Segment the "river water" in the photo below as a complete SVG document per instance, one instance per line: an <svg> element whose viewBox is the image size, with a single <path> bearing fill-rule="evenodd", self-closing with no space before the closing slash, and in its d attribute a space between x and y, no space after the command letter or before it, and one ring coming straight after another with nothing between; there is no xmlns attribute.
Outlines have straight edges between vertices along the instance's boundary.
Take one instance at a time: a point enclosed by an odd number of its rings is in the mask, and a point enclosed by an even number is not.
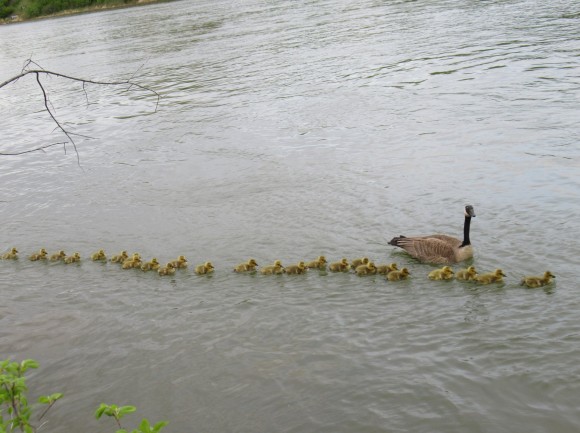
<svg viewBox="0 0 580 433"><path fill-rule="evenodd" d="M201 0L173 2L0 27L0 82L18 74L28 57L50 71L96 80L133 79L162 95L157 111L155 95L134 89L82 85L41 76L58 119L75 135L78 155L70 144L18 156L0 156L0 249L19 248L21 260L0 262L0 358L36 358L42 366L30 375L31 396L60 391L66 395L52 410L42 431L113 432L112 420L95 420L92 413L101 402L137 405L126 426L132 429L142 417L170 421L167 432L555 432L580 431L580 278L578 235L580 231L580 4L574 0L454 1L244 1ZM465 203L476 207L470 235L476 251L472 262L481 272L501 267L507 275L504 284L485 286L428 280L429 265L421 264L386 244L392 236L440 232L461 236ZM14 153L64 140L43 109L41 92L32 75L0 90L1 153ZM332 261L366 255L380 263L396 262L411 269L411 280L396 284L382 278L315 272L297 276L239 275L231 267L254 256L261 266L280 258L285 265L322 254ZM110 255L124 249L165 262L184 254L192 266L168 278L89 261L88 256L101 247ZM25 257L40 248L82 253L80 265L29 262ZM549 268L557 276L555 285L533 290L518 286L522 274L540 274ZM192 265L211 260L217 269L212 277L194 275Z"/></svg>

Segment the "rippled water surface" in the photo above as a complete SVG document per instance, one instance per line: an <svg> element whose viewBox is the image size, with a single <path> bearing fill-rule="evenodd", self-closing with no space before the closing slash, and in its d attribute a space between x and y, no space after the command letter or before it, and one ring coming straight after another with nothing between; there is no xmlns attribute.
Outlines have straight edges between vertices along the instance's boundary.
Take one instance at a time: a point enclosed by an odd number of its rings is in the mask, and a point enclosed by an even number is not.
<svg viewBox="0 0 580 433"><path fill-rule="evenodd" d="M62 390L66 398L55 407L43 432L98 432L116 427L91 416L100 402L137 405L139 411L128 423L136 426L139 416L170 421L167 432L577 432L580 428L580 303L578 299L580 210L580 5L575 1L264 1L191 1L174 2L0 27L0 82L18 74L28 57L51 71L98 80L134 79L162 95L157 112L155 96L143 91L75 84L56 78L42 78L57 117L75 135L79 159L69 144L19 156L0 156L0 249L20 248L20 261L0 261L0 358L36 358L42 366L29 379L33 396ZM427 280L431 266L418 263L386 244L392 236L441 232L461 236L464 204L475 206L471 237L476 250L472 263L483 272L500 266L508 274L503 285L480 286ZM64 140L43 110L42 93L31 76L0 89L1 153L14 153ZM380 263L396 262L411 269L410 281L387 283L384 278L313 272L298 276L235 275L231 268L253 256L262 266L280 258L285 265L322 254L332 261L366 255ZM190 268L169 279L87 259L99 247L112 254L124 249L165 262L184 253L192 266L211 259L217 269L212 277L196 276ZM31 262L25 257L40 248L80 252L85 261L72 266ZM519 278L548 269L557 275L557 283L543 289L522 289Z"/></svg>

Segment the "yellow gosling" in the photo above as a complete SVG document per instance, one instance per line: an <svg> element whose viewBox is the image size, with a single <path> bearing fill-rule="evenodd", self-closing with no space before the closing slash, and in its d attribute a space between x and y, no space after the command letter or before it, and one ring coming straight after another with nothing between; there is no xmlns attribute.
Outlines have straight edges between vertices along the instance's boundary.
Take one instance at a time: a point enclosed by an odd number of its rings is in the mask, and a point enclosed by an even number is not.
<svg viewBox="0 0 580 433"><path fill-rule="evenodd" d="M73 263L80 262L81 258L79 253L77 252L75 252L72 256L68 256L63 259L64 261L64 263L68 264Z"/></svg>
<svg viewBox="0 0 580 433"><path fill-rule="evenodd" d="M475 280L476 281L481 284L483 284L498 283L503 281L502 277L506 276L501 269L496 269L493 273L483 274L477 276Z"/></svg>
<svg viewBox="0 0 580 433"><path fill-rule="evenodd" d="M390 263L392 264L378 265L377 266L377 274L381 274L386 275L390 272L395 271L393 270L398 270L397 264L395 263Z"/></svg>
<svg viewBox="0 0 580 433"><path fill-rule="evenodd" d="M309 262L305 263L306 268L317 269L324 270L326 267L327 261L325 257L326 256L319 256L317 259Z"/></svg>
<svg viewBox="0 0 580 433"><path fill-rule="evenodd" d="M386 279L389 281L398 281L407 279L410 274L410 273L406 267L405 267L400 270L393 271L388 274L387 275Z"/></svg>
<svg viewBox="0 0 580 433"><path fill-rule="evenodd" d="M18 252L16 248L12 247L10 251L2 255L2 259L7 260L13 260L18 259Z"/></svg>
<svg viewBox="0 0 580 433"><path fill-rule="evenodd" d="M126 259L130 258L129 257L126 250L123 251L117 255L114 255L110 260L111 262L118 263L123 263Z"/></svg>
<svg viewBox="0 0 580 433"><path fill-rule="evenodd" d="M347 259L346 258L342 258L342 260L338 262L334 262L329 265L329 270L333 272L348 272L350 266Z"/></svg>
<svg viewBox="0 0 580 433"><path fill-rule="evenodd" d="M285 269L287 274L301 274L306 273L307 269L308 269L303 261L300 261L298 264L294 265L286 266Z"/></svg>
<svg viewBox="0 0 580 433"><path fill-rule="evenodd" d="M139 253L134 253L131 258L126 259L122 264L122 269L125 269L140 268L142 263L141 257Z"/></svg>
<svg viewBox="0 0 580 433"><path fill-rule="evenodd" d="M143 263L141 266L141 270L145 271L154 270L158 270L160 266L159 262L158 261L155 257L151 259L151 261Z"/></svg>
<svg viewBox="0 0 580 433"><path fill-rule="evenodd" d="M551 283L553 278L556 277L550 271L546 271L542 276L524 276L521 281L520 285L524 285L530 288L535 288L544 286Z"/></svg>
<svg viewBox="0 0 580 433"><path fill-rule="evenodd" d="M267 266L261 269L261 273L265 275L277 275L285 273L285 269L282 265L280 260L276 260L274 264L269 266Z"/></svg>
<svg viewBox="0 0 580 433"><path fill-rule="evenodd" d="M41 248L38 253L35 253L29 256L29 260L33 261L46 260L47 258L47 253L45 249L43 248Z"/></svg>
<svg viewBox="0 0 580 433"><path fill-rule="evenodd" d="M64 260L66 257L65 251L61 250L59 252L55 253L50 256L50 261L54 261L53 262Z"/></svg>
<svg viewBox="0 0 580 433"><path fill-rule="evenodd" d="M369 263L359 265L355 270L356 274L360 276L367 275L373 275L377 273L377 269L375 265L372 261L367 262Z"/></svg>
<svg viewBox="0 0 580 433"><path fill-rule="evenodd" d="M352 260L351 264L351 268L355 271L357 267L361 265L367 264L369 261L370 260L366 257L361 257L363 258L359 258Z"/></svg>
<svg viewBox="0 0 580 433"><path fill-rule="evenodd" d="M188 262L184 255L180 255L177 259L171 262L173 266L177 269L182 269L187 268L188 264Z"/></svg>
<svg viewBox="0 0 580 433"><path fill-rule="evenodd" d="M476 280L477 272L474 266L469 266L468 268L457 271L455 276L457 280L468 281L472 281Z"/></svg>
<svg viewBox="0 0 580 433"><path fill-rule="evenodd" d="M214 271L214 267L211 262L205 262L204 264L196 266L195 273L199 275L202 275L211 273Z"/></svg>
<svg viewBox="0 0 580 433"><path fill-rule="evenodd" d="M234 267L234 272L240 272L238 273L247 272L254 272L257 270L255 269L258 265L258 264L255 259L251 258L246 263L242 263Z"/></svg>
<svg viewBox="0 0 580 433"><path fill-rule="evenodd" d="M172 264L173 263L167 263L165 266L161 267L159 267L157 271L160 276L167 276L175 274L175 269Z"/></svg>
<svg viewBox="0 0 580 433"><path fill-rule="evenodd" d="M454 272L449 266L445 266L442 268L431 271L428 275L428 278L434 280L450 280L454 277Z"/></svg>
<svg viewBox="0 0 580 433"><path fill-rule="evenodd" d="M91 259L94 261L101 261L106 260L106 256L105 253L103 249L100 249L100 250L96 252L91 255Z"/></svg>

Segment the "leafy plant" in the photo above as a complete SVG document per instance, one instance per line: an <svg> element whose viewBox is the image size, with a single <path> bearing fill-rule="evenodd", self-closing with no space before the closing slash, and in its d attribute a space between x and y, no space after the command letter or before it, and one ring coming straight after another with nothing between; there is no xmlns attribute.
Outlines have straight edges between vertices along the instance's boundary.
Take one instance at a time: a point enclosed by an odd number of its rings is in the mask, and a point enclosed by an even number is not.
<svg viewBox="0 0 580 433"><path fill-rule="evenodd" d="M39 428L30 423L34 407L28 404L27 389L25 373L30 369L38 368L39 365L37 361L30 359L23 360L21 363L13 362L8 359L0 362L0 433L10 433L19 430L24 433L33 433ZM62 398L63 394L59 393L55 393L47 396L41 396L37 402L47 406L37 420L39 423L56 401Z"/></svg>
<svg viewBox="0 0 580 433"><path fill-rule="evenodd" d="M101 404L95 413L95 417L99 419L104 415L114 418L119 428L115 433L128 433L128 430L124 429L121 423L122 416L136 411L136 406L125 406L109 405L102 403ZM137 429L132 430L131 433L157 433L169 423L166 421L161 421L152 426L147 419L144 418Z"/></svg>

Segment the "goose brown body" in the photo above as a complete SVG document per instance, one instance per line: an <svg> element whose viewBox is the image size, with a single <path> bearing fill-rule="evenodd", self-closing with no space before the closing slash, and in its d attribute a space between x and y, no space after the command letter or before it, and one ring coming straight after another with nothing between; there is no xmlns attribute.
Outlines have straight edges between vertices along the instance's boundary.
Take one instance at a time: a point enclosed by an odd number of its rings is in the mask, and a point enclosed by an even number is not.
<svg viewBox="0 0 580 433"><path fill-rule="evenodd" d="M399 247L405 250L413 257L422 262L438 264L450 264L460 262L473 257L473 249L469 237L471 218L475 217L474 208L469 204L465 208L464 235L463 240L450 236L441 234L437 234L426 236L408 237L404 236L394 237L388 244Z"/></svg>

